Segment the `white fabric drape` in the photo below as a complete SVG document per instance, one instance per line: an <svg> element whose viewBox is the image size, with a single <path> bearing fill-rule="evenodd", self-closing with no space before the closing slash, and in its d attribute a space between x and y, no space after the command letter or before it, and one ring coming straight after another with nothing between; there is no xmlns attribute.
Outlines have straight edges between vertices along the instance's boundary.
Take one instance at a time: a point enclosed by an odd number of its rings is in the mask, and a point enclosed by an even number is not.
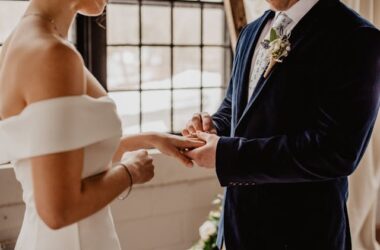
<svg viewBox="0 0 380 250"><path fill-rule="evenodd" d="M376 123L372 138L370 142L367 150L358 168L350 178L349 190L350 194L348 204L348 209L351 227L353 250L380 250L380 246L376 240L376 227L379 208L380 168L380 118ZM380 28L380 0L344 0L342 1Z"/></svg>
<svg viewBox="0 0 380 250"><path fill-rule="evenodd" d="M376 219L378 212L378 202L379 198L378 193L380 185L380 119L378 119L370 142L361 162L354 174L349 179L349 191L348 210L350 222L353 250L380 250L380 246L376 240Z"/></svg>
<svg viewBox="0 0 380 250"><path fill-rule="evenodd" d="M378 202L380 182L380 153L380 119L378 119L373 134L372 139L364 156L357 170L350 178L350 195L348 203L348 208L351 224L351 229L353 246L353 250L379 250L380 246L376 240L376 229L378 209ZM378 27L380 27L380 0L343 0L346 4L358 12L364 17L375 24Z"/></svg>

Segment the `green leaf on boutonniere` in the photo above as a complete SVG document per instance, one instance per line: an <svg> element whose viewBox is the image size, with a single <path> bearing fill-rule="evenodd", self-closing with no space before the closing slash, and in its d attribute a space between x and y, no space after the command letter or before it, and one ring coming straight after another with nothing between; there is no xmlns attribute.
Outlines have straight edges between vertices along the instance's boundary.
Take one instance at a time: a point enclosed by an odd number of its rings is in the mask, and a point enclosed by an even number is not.
<svg viewBox="0 0 380 250"><path fill-rule="evenodd" d="M276 30L272 28L271 27L270 34L270 42L271 42L279 38L279 37Z"/></svg>

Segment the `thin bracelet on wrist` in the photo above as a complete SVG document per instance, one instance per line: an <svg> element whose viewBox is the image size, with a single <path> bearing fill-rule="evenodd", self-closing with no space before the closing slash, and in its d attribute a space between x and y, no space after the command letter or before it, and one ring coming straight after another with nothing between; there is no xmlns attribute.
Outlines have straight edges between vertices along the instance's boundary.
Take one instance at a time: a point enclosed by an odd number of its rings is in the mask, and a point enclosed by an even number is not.
<svg viewBox="0 0 380 250"><path fill-rule="evenodd" d="M124 164L120 162L114 165L121 165L123 167L127 174L130 180L130 186L126 192L126 194L125 195L121 195L117 198L120 200L125 200L130 194L133 188L133 179L131 174L127 166Z"/></svg>

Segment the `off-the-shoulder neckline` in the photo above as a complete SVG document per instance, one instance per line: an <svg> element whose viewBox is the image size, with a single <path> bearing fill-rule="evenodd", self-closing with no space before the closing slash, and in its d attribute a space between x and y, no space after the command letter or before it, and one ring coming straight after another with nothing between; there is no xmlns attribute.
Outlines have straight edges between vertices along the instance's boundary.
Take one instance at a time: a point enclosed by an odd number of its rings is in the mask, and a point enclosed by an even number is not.
<svg viewBox="0 0 380 250"><path fill-rule="evenodd" d="M85 94L83 95L78 95L64 96L46 99L34 102L26 106L21 112L17 114L6 118L2 120L0 120L0 124L17 118L23 115L26 111L35 106L50 102L55 101L74 98L85 98L92 101L99 101L102 99L109 99L111 98L107 95L98 97L96 98Z"/></svg>

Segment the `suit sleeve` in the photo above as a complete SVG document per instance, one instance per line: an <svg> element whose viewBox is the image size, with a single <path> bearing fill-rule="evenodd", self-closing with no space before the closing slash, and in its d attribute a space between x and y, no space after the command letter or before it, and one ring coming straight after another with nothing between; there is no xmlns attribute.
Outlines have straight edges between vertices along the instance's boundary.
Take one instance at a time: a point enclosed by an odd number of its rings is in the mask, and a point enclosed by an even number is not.
<svg viewBox="0 0 380 250"><path fill-rule="evenodd" d="M323 77L328 80L319 83L318 92L318 103L315 122L302 131L265 138L258 138L252 139L221 137L217 147L217 175L222 186L228 186L237 183L245 185L250 185L272 183L290 183L320 181L339 178L350 175L356 168L366 148L377 116L379 105L380 81L380 34L376 29L369 27L363 27L353 32L348 44L343 46L340 60L335 62L336 68L330 68Z"/></svg>
<svg viewBox="0 0 380 250"><path fill-rule="evenodd" d="M231 128L232 109L231 105L232 101L232 97L233 87L232 82L231 80L225 97L221 105L218 110L212 117L215 128L216 126L217 134L220 136L229 136Z"/></svg>
<svg viewBox="0 0 380 250"><path fill-rule="evenodd" d="M231 130L232 108L233 83L237 60L241 52L241 44L244 37L244 34L247 26L245 26L240 33L237 44L236 49L236 54L234 59L233 66L231 73L231 79L229 83L226 95L224 99L217 112L212 116L213 122L216 128L218 136L229 136Z"/></svg>

